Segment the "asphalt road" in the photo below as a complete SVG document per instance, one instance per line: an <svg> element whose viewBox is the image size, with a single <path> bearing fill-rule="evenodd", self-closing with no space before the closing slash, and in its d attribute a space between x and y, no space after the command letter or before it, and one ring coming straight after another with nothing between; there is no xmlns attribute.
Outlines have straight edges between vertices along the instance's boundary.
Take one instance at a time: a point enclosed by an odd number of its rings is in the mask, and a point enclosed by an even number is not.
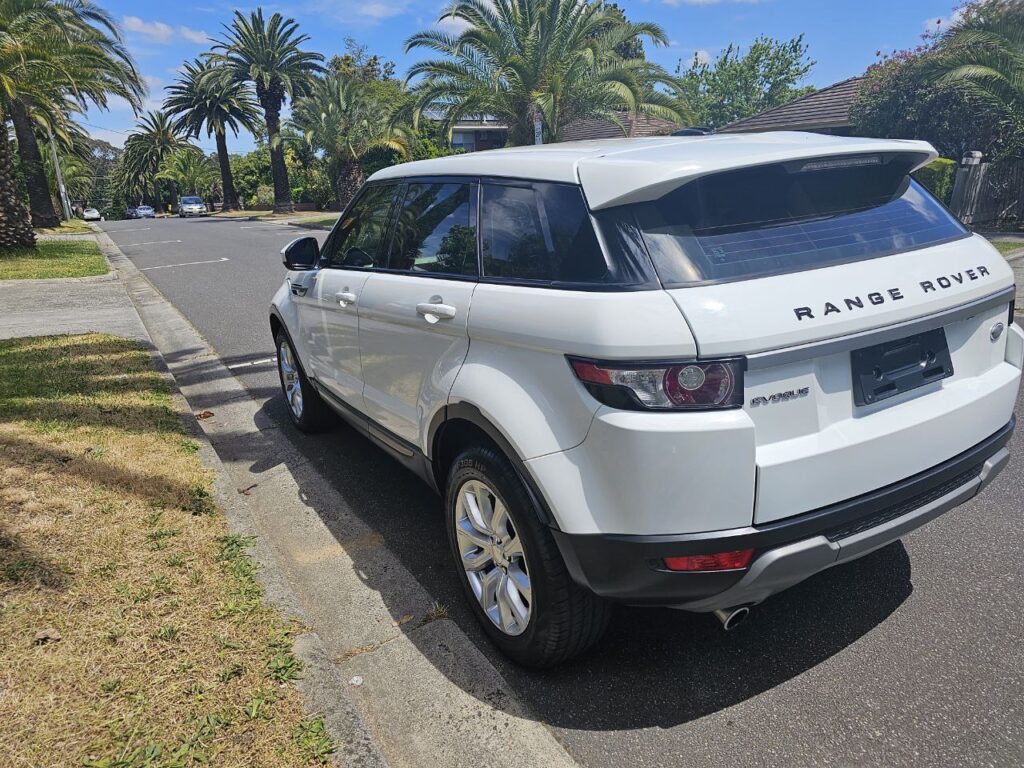
<svg viewBox="0 0 1024 768"><path fill-rule="evenodd" d="M881 551L815 577L759 606L739 629L726 635L713 618L665 610L619 609L605 640L595 653L547 674L523 671L496 654L480 633L463 601L439 520L440 503L423 485L367 442L344 427L331 434L309 437L288 428L295 445L318 467L353 510L376 528L393 552L487 654L525 702L583 766L783 765L1016 766L1024 764L1024 551L1022 540L1024 457L1018 438L1010 465L984 495ZM309 233L282 225L213 219L108 222L102 225L126 254L190 320L277 422L288 422L274 369L266 309L284 274L278 251L292 237Z"/></svg>

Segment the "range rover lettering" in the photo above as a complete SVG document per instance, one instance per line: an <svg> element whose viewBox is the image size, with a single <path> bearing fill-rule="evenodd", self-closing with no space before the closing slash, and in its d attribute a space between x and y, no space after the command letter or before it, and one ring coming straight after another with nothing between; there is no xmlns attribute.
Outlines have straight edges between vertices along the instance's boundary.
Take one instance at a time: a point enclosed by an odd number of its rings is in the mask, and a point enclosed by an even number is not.
<svg viewBox="0 0 1024 768"><path fill-rule="evenodd" d="M876 550L975 496L1005 467L1024 355L1024 334L1013 322L1013 273L992 246L966 229L911 174L937 155L928 143L780 133L592 141L506 149L408 163L380 170L369 179L320 248L314 238L299 238L282 251L288 274L269 311L290 418L301 431L327 430L341 416L439 492L453 561L477 618L496 645L519 663L543 667L562 662L598 642L614 603L671 607L717 615L728 630L764 599L830 567Z"/></svg>

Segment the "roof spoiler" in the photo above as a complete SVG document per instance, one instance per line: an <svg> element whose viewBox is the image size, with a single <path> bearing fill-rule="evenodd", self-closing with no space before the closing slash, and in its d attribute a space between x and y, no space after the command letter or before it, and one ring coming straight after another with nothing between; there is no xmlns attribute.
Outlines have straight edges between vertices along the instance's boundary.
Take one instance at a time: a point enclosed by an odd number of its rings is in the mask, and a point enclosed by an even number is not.
<svg viewBox="0 0 1024 768"><path fill-rule="evenodd" d="M819 159L839 160L846 157L897 154L910 157L912 161L910 171L916 170L937 158L938 154L932 145L923 141L860 139L846 139L818 136L819 141L808 141L806 147L795 147L791 144L775 144L767 133L763 142L735 142L732 135L719 134L702 141L700 154L693 153L692 145L684 152L676 152L678 144L667 144L656 149L648 147L580 160L577 165L577 173L591 210L597 210L627 204L654 200L691 181L710 174L759 166Z"/></svg>

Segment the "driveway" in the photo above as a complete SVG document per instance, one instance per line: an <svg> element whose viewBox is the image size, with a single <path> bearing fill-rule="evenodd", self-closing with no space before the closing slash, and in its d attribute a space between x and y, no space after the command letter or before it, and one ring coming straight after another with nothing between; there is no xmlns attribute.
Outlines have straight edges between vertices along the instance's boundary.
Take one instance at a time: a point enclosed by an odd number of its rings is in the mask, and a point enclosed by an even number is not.
<svg viewBox="0 0 1024 768"><path fill-rule="evenodd" d="M346 427L324 436L305 436L286 426L283 432L356 513L378 532L393 553L492 661L521 698L583 766L774 765L1021 765L1024 761L1024 549L1021 545L1021 501L1024 497L1024 460L1018 447L1007 470L981 497L901 541L854 563L837 567L764 603L738 631L726 635L713 618L665 610L619 609L605 640L595 652L555 672L524 672L495 653L478 630L463 600L439 520L440 503L420 482ZM206 338L275 423L288 425L273 363L266 308L283 275L278 250L292 238L309 232L276 224L211 219L104 222L103 227L127 255Z"/></svg>

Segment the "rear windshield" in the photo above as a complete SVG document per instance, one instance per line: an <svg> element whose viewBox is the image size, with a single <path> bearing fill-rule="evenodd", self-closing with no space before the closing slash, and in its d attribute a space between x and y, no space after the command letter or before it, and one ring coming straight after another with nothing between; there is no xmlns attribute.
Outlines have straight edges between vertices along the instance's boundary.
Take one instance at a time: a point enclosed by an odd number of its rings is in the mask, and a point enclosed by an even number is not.
<svg viewBox="0 0 1024 768"><path fill-rule="evenodd" d="M967 236L968 231L922 187L908 175L908 161L869 156L853 167L832 167L829 160L772 165L717 174L693 181L653 202L623 207L617 214L635 220L663 284L669 286L752 278L873 258L937 244Z"/></svg>

